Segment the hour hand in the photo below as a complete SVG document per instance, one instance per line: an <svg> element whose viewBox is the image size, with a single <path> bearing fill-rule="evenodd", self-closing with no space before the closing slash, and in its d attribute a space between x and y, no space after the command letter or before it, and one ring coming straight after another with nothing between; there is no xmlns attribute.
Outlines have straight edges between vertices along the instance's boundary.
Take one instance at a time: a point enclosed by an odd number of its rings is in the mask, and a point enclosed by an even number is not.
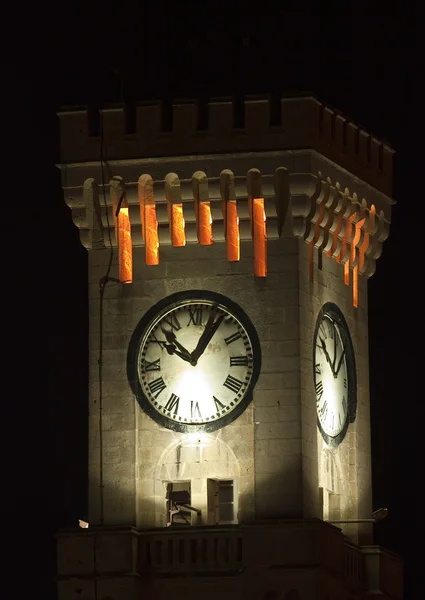
<svg viewBox="0 0 425 600"><path fill-rule="evenodd" d="M184 360L188 362L192 362L192 357L190 353L183 345L179 343L173 331L162 328L162 332L163 332L166 338L168 343L174 347L173 353L177 355ZM175 349L178 348L178 350Z"/></svg>
<svg viewBox="0 0 425 600"><path fill-rule="evenodd" d="M165 344L165 348L169 355L176 355L180 357L183 360L192 364L192 360L191 356L181 352L177 349L175 345L171 344Z"/></svg>
<svg viewBox="0 0 425 600"><path fill-rule="evenodd" d="M321 346L322 349L325 355L327 361L330 367L333 374L334 374L333 364L331 360L328 352L326 348L325 340L322 338L320 338Z"/></svg>

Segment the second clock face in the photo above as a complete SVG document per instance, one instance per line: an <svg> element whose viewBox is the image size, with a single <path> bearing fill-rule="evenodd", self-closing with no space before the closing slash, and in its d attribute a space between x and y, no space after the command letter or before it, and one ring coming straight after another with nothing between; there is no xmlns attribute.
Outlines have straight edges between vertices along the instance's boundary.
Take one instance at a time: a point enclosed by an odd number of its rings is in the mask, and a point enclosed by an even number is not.
<svg viewBox="0 0 425 600"><path fill-rule="evenodd" d="M325 442L332 447L338 445L344 437L348 426L351 410L355 401L356 388L354 354L350 336L344 317L336 305L329 303L322 308L317 321L314 337L314 382L316 397L318 425Z"/></svg>
<svg viewBox="0 0 425 600"><path fill-rule="evenodd" d="M136 357L137 395L144 409L163 425L179 431L189 431L193 428L211 431L234 419L246 406L259 371L259 344L253 326L242 310L224 297L211 293L193 292L172 296L149 311L142 324L140 335L136 333Z"/></svg>

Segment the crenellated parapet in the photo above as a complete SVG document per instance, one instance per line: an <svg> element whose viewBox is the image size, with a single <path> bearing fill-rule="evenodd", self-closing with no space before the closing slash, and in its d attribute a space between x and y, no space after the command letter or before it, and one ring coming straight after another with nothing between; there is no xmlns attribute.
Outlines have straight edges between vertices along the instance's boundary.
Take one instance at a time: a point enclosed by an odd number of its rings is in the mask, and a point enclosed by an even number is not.
<svg viewBox="0 0 425 600"><path fill-rule="evenodd" d="M273 110L269 99L247 98L242 105L242 123L235 120L235 104L230 100L212 100L205 108L205 118L201 123L198 103L193 101L177 102L172 105L170 121L164 119L161 103L141 104L136 107L132 124L129 129L126 107L104 108L93 115L86 110L65 110L60 113L61 163L138 159L142 157L192 156L202 154L232 153L310 149L314 150L387 195L392 195L393 150L388 146L341 115L312 97L281 98L277 110Z"/></svg>

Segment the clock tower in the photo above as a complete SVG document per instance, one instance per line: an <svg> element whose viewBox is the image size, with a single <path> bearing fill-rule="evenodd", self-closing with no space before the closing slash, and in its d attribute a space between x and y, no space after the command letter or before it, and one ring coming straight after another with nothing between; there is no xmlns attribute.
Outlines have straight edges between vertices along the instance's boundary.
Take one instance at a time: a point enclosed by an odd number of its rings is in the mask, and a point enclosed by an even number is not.
<svg viewBox="0 0 425 600"><path fill-rule="evenodd" d="M59 600L118 600L209 597L295 600L311 598L362 599L372 593L381 598L402 598L401 560L373 544L373 510L371 480L367 286L388 235L391 217L392 149L312 97L281 98L279 123L271 125L268 99L245 99L243 128L234 127L232 101L218 100L208 104L208 126L200 129L197 103L175 103L171 128L163 127L160 104L138 105L134 131L125 131L125 107L102 109L90 122L86 111L67 110L60 113L62 191L89 257L89 527L60 533L58 537Z"/></svg>

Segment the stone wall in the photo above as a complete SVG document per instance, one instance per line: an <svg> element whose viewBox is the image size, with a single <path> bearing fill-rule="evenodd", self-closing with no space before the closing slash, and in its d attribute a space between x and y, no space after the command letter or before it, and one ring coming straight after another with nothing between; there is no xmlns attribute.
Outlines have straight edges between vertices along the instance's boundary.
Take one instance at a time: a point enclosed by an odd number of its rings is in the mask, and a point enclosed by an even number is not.
<svg viewBox="0 0 425 600"><path fill-rule="evenodd" d="M359 277L358 300L358 308L353 307L352 284L352 274L350 270L350 285L344 285L344 266L322 254L322 267L317 269L318 259L316 249L314 256L315 265L313 282L309 278L309 247L305 244L300 244L299 278L300 290L300 322L302 425L303 453L304 512L305 516L318 516L317 507L314 503L321 500L314 492L323 481L324 477L321 461L324 451L329 451L333 457L338 473L340 512L337 519L367 519L372 517L370 446L369 370L368 349L367 284L365 278ZM355 421L349 425L345 438L336 449L328 449L317 427L316 400L313 383L313 335L318 314L325 302L333 302L341 309L348 326L354 347L357 381L357 411ZM363 524L343 527L351 539L357 540L358 529L363 543L371 543L371 525Z"/></svg>
<svg viewBox="0 0 425 600"><path fill-rule="evenodd" d="M237 478L239 493L239 521L246 522L259 518L319 517L323 515L319 492L319 468L323 445L316 424L316 408L312 370L312 340L317 314L325 302L334 301L346 316L355 348L358 388L358 413L341 446L334 452L341 476L342 519L371 517L367 317L367 298L365 281L359 277L359 308L353 308L351 286L344 285L343 266L323 256L322 270L314 268L314 282L309 281L308 246L299 239L282 237L268 242L268 274L265 279L252 276L252 244L241 243L241 262L229 263L225 257L225 246L220 243L207 248L194 243L184 248L163 247L160 266L145 266L141 253L135 253L134 282L130 285L108 284L105 293L103 319L103 454L104 520L105 524L125 524L141 526L164 526L164 480L192 480L193 505L202 510L201 524L207 524L206 478ZM191 289L207 290L222 293L241 306L256 327L262 348L262 367L252 404L237 420L202 441L205 446L202 460L187 448L184 452L185 469L177 475L172 465L176 447L187 447L187 436L161 427L143 412L135 400L128 383L126 370L127 350L131 335L142 316L151 306L172 293ZM110 250L90 251L90 518L92 522L99 522L99 395L98 372L99 322L99 280L105 273ZM234 466L229 468L229 456L233 456ZM110 275L116 276L116 261Z"/></svg>
<svg viewBox="0 0 425 600"><path fill-rule="evenodd" d="M167 449L184 442L187 436L162 428L142 411L132 395L126 376L126 353L132 332L147 309L171 293L193 289L210 290L224 294L241 306L256 327L262 348L262 371L255 390L253 403L237 420L210 437L219 439L225 454L233 453L239 474L240 520L246 521L254 518L254 503L257 517L289 517L302 515L301 472L302 461L299 394L298 255L298 241L294 239L279 239L269 243L268 277L262 279L252 276L252 244L242 242L240 262L230 263L225 259L223 243L206 248L197 244L181 249L171 247L163 248L160 266L148 267L143 263L141 254L135 254L134 283L127 286L109 284L105 292L103 322L103 428L104 519L107 524L163 525L159 516L164 500L159 476L162 457ZM90 252L90 432L90 518L94 523L99 521L99 391L98 387L99 301L98 281L105 273L109 250ZM204 477L193 489L200 507L206 505L206 482ZM189 466L181 478L197 480L196 472L200 467L196 463ZM225 458L222 469L215 472L217 477L230 477ZM110 276L116 275L115 263Z"/></svg>

